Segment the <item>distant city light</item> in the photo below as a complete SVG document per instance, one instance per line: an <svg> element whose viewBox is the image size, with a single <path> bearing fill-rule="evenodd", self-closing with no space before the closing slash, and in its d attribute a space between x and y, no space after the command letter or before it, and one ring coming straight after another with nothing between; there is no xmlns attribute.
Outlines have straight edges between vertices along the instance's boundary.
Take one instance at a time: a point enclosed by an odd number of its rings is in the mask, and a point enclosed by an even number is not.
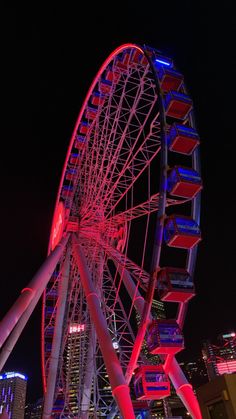
<svg viewBox="0 0 236 419"><path fill-rule="evenodd" d="M163 64L169 66L170 66L170 63L167 62L159 59L155 59L155 61L161 64Z"/></svg>
<svg viewBox="0 0 236 419"><path fill-rule="evenodd" d="M235 332L231 332L233 333L230 333L222 335L222 336L224 339L232 337L235 337L236 333L235 335Z"/></svg>
<svg viewBox="0 0 236 419"><path fill-rule="evenodd" d="M25 380L27 380L27 377L25 375L15 372L7 372L1 375L0 376L0 380L12 378L16 378L17 377L21 378Z"/></svg>
<svg viewBox="0 0 236 419"><path fill-rule="evenodd" d="M236 372L236 362L235 360L233 361L229 361L221 362L216 364L217 366L218 373L221 375L227 373L229 374L232 373Z"/></svg>
<svg viewBox="0 0 236 419"><path fill-rule="evenodd" d="M75 333L79 333L84 331L85 329L85 325L83 324L74 324L70 326L69 331L70 334Z"/></svg>

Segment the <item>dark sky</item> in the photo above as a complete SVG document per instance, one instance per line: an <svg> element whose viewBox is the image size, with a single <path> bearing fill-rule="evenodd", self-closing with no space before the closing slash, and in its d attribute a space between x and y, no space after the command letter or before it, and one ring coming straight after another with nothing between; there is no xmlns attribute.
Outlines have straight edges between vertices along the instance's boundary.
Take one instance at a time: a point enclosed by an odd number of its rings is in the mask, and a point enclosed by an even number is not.
<svg viewBox="0 0 236 419"><path fill-rule="evenodd" d="M104 2L83 2L63 2L63 6L53 2L46 6L41 2L32 2L35 6L23 7L0 6L1 48L1 176L1 298L0 315L4 315L18 296L21 289L26 286L45 258L55 200L66 152L77 116L86 93L97 71L108 55L119 45L128 42L150 45L173 57L178 68L184 74L187 86L194 103L197 126L201 139L201 158L203 182L201 226L203 239L199 246L197 265L195 276L197 295L190 303L184 329L186 349L181 356L188 358L199 354L201 340L207 338L214 339L219 333L236 329L235 299L236 295L235 266L235 222L236 206L235 183L236 150L235 125L235 25L232 7L233 3L226 0L219 5L215 2L187 1L160 2L156 0L142 2L134 1ZM15 369L27 374L29 378L29 399L34 400L41 395L40 354L40 304L6 365L7 370Z"/></svg>

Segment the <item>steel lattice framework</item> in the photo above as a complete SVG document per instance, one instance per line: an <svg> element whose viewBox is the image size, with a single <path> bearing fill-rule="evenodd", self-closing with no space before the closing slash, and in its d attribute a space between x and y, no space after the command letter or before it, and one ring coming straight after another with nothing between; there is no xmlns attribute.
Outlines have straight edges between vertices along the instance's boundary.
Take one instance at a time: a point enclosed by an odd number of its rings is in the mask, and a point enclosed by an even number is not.
<svg viewBox="0 0 236 419"><path fill-rule="evenodd" d="M198 148L188 157L168 151L167 136L170 132L171 120L166 114L164 99L156 64L161 65L160 52L152 48L128 44L116 49L107 59L96 76L88 92L81 110L71 139L59 187L48 252L48 258L45 264L47 275L40 271L21 295L21 302L14 307L18 315L3 338L2 343L7 339L8 349L12 347L43 292L42 339L42 364L45 395L43 418L84 418L115 417L134 418L132 403L132 376L137 365L145 365L147 360L142 348L148 323L152 320L151 311L152 299L156 292L157 272L171 255L163 240L164 223L167 216L173 214L176 208L190 216L199 223L200 209L200 194L192 198L171 196L167 191L167 170L170 165L184 163L188 159L192 168L199 171L199 153ZM178 394L194 418L201 418L197 402L192 390L173 355L159 357ZM183 266L193 275L197 252L196 247L181 251ZM183 326L187 303L180 303L177 318L179 325ZM183 125L194 128L193 114L191 110L183 121ZM183 82L178 92L186 95L186 88ZM6 359L3 346L2 361Z"/></svg>

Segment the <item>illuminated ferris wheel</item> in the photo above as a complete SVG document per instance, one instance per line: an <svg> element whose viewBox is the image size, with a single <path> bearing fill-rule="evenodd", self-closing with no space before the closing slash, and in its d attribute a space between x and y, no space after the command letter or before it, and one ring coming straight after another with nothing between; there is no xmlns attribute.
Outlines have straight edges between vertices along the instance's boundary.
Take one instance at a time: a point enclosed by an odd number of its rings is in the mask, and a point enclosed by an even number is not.
<svg viewBox="0 0 236 419"><path fill-rule="evenodd" d="M18 335L43 292L42 341L42 365L45 394L43 418L84 418L113 417L134 418L140 410L148 411L153 400L165 399L170 393L170 379L183 403L194 418L202 418L192 386L187 382L174 356L185 347L182 329L188 302L194 295L193 277L198 243L202 239L199 227L200 215L200 191L202 187L199 157L199 139L194 123L192 101L187 92L182 75L176 69L172 60L153 48L126 43L115 50L106 60L95 77L82 106L70 143L61 179L56 202L47 260L40 271L21 295L25 302L18 317ZM154 298L175 305L177 309L175 318L158 319L151 307Z"/></svg>

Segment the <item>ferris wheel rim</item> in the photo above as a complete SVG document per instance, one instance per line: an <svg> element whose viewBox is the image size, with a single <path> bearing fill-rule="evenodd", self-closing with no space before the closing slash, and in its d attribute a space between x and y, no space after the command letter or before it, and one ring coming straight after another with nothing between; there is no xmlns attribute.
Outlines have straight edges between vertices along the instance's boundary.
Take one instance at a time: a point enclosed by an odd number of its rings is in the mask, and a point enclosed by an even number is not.
<svg viewBox="0 0 236 419"><path fill-rule="evenodd" d="M145 55L144 47L142 49L139 45L131 43L127 43L120 46L113 51L104 62L98 71L86 95L79 113L69 144L61 176L55 205L54 210L52 226L53 227L54 218L60 202L60 195L62 188L64 178L69 159L76 133L83 116L83 114L89 99L101 75L107 67L112 60L120 53L127 49L139 51L144 57ZM44 326L45 322L44 313L46 305L45 304L46 292L44 292L43 306L42 311L42 338L41 342L42 348L42 369L43 373L44 389L46 389L45 359L44 343ZM48 249L48 255L51 250L50 248L53 229L51 228L49 244Z"/></svg>
<svg viewBox="0 0 236 419"><path fill-rule="evenodd" d="M54 218L56 213L60 198L60 194L62 187L65 174L70 155L73 146L73 142L80 123L82 119L83 115L85 109L89 99L101 75L106 68L108 64L112 61L115 56L124 50L128 48L134 48L138 50L144 54L144 48L137 44L131 43L123 44L112 51L100 67L95 76L86 94L79 112L69 143L66 156L61 174L60 181L57 194L52 218L52 222L49 239L48 248L47 254L49 254L51 250L52 228Z"/></svg>

